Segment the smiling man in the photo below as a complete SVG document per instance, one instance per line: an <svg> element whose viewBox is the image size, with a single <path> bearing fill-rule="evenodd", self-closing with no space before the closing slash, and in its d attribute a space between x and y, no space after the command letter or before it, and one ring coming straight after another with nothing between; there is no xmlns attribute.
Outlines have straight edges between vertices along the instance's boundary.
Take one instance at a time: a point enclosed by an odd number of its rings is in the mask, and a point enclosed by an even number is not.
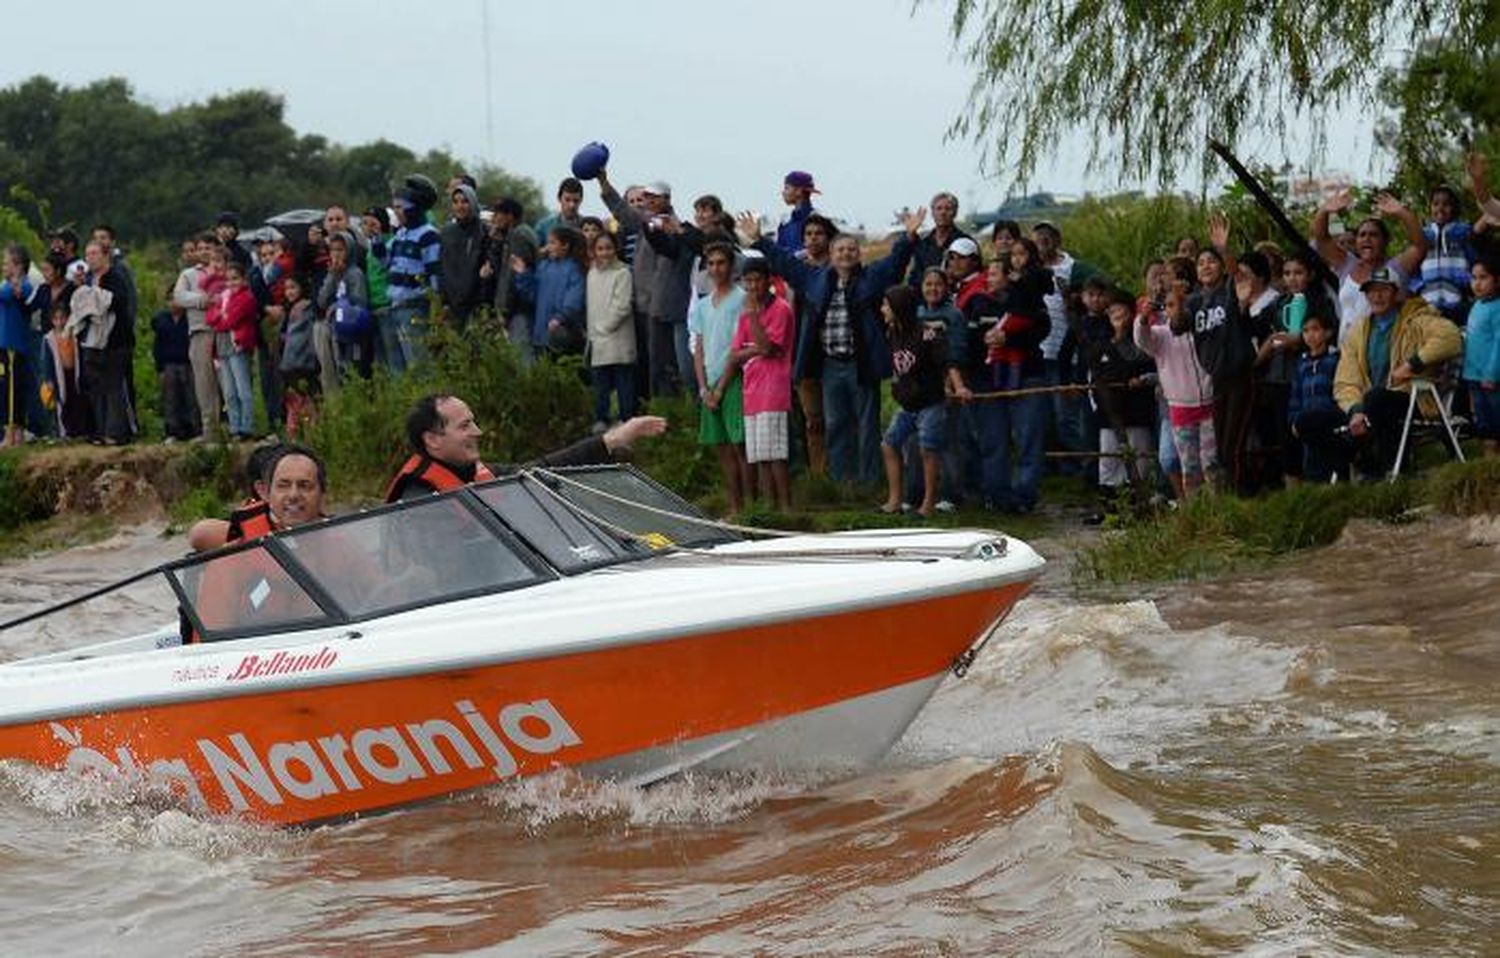
<svg viewBox="0 0 1500 958"><path fill-rule="evenodd" d="M479 439L483 434L468 404L454 395L434 394L419 399L407 416L406 433L412 454L388 486L384 501L391 502L453 490L465 484L490 480L505 469L491 470L480 458ZM613 427L600 436L592 436L541 457L531 464L542 466L584 465L614 461L617 456L627 453L637 439L664 433L667 423L662 416L637 416Z"/></svg>

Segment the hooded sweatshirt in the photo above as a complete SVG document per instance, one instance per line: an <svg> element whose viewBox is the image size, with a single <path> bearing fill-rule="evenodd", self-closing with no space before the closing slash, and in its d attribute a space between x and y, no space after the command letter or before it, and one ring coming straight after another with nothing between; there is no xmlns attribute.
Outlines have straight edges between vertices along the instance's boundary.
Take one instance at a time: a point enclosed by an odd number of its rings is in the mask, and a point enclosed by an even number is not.
<svg viewBox="0 0 1500 958"><path fill-rule="evenodd" d="M485 254L485 230L478 214L479 206L476 191L465 183L460 183L453 192L462 193L469 202L471 213L466 219L454 219L442 228L441 237L442 298L446 306L458 316L466 317L480 304L482 284L479 273Z"/></svg>

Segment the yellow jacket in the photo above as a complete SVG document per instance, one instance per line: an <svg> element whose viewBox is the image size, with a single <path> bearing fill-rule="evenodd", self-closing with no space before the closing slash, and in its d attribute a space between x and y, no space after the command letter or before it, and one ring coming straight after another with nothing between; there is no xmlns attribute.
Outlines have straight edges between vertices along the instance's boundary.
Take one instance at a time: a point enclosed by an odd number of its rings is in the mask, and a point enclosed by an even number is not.
<svg viewBox="0 0 1500 958"><path fill-rule="evenodd" d="M1423 365L1418 377L1433 378L1443 363L1461 354L1463 342L1459 329L1422 298L1414 295L1402 303L1390 336L1390 372L1415 356ZM1373 316L1360 320L1351 328L1343 346L1334 381L1334 399L1345 412L1351 412L1362 403L1365 395L1372 387L1368 365L1367 348ZM1437 410L1425 396L1422 404L1424 415L1436 416ZM1409 383L1398 385L1389 382L1389 370L1384 387L1404 391L1409 390Z"/></svg>

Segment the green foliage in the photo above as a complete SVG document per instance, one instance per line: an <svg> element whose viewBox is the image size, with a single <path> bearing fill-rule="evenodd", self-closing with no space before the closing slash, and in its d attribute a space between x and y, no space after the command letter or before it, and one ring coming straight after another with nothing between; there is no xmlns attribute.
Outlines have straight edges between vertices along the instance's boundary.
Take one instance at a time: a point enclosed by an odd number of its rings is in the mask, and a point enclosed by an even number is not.
<svg viewBox="0 0 1500 958"><path fill-rule="evenodd" d="M1267 558L1334 542L1351 519L1359 518L1390 522L1404 521L1423 500L1423 483L1406 479L1395 483L1302 485L1254 500L1207 493L1194 497L1177 510L1125 522L1094 545L1082 549L1075 558L1074 578L1086 582L1158 581L1207 578Z"/></svg>
<svg viewBox="0 0 1500 958"><path fill-rule="evenodd" d="M1408 54L1402 65L1385 70L1380 87L1383 104L1391 113L1376 126L1376 142L1391 152L1396 160L1395 187L1406 193L1424 195L1437 185L1461 182L1463 154L1473 147L1493 154L1500 146L1500 69L1500 18L1491 13L1487 16L1476 16L1445 34L1429 37Z"/></svg>
<svg viewBox="0 0 1500 958"><path fill-rule="evenodd" d="M1492 43L1499 11L1489 0L1415 0L1402 4L1361 0L1276 0L1254 4L1239 0L1205 0L1190 7L1138 0L1116 3L1095 0L1037 3L1020 0L958 0L951 15L954 44L976 73L966 112L953 122L950 133L985 144L995 166L1024 182L1071 133L1084 132L1092 142L1091 168L1110 162L1126 178L1154 177L1165 186L1181 167L1197 159L1207 169L1206 135L1235 146L1242 133L1284 138L1296 119L1317 123L1335 109L1373 105L1386 50L1399 45L1415 46L1428 37L1451 38L1452 50L1468 50L1476 40Z"/></svg>
<svg viewBox="0 0 1500 958"><path fill-rule="evenodd" d="M410 172L424 172L441 185L465 165L442 149L422 155L386 140L350 147L331 144L321 135L298 135L286 122L282 97L264 90L237 91L163 111L138 101L126 80L113 78L67 88L46 77L36 76L0 91L0 195L40 228L71 224L82 231L101 221L114 225L123 241L175 240L211 225L220 209L237 209L248 224L293 207L317 206L336 201L358 208L388 201L392 185ZM511 193L531 211L542 210L542 191L536 183L487 164L474 171L486 200L493 190Z"/></svg>
<svg viewBox="0 0 1500 958"><path fill-rule="evenodd" d="M40 238L27 221L19 212L8 206L0 205L0 248L17 242L27 249L34 261L38 259L45 250Z"/></svg>
<svg viewBox="0 0 1500 958"><path fill-rule="evenodd" d="M1266 215L1244 189L1236 186L1208 203L1177 195L1144 196L1135 192L1102 197L1090 197L1070 207L1059 223L1069 253L1102 271L1117 284L1136 292L1141 291L1145 266L1153 259L1171 256L1178 238L1191 237L1206 245L1208 215L1214 212L1223 213L1231 222L1231 249L1237 254L1264 240L1273 240L1285 249L1290 245L1275 230Z"/></svg>
<svg viewBox="0 0 1500 958"><path fill-rule="evenodd" d="M1436 468L1427 478L1429 500L1438 511L1455 516L1500 515L1500 459L1485 458L1464 463L1452 463Z"/></svg>
<svg viewBox="0 0 1500 958"><path fill-rule="evenodd" d="M581 380L581 366L576 358L524 366L516 349L478 321L462 336L445 327L435 327L430 338L434 359L421 369L396 377L379 370L370 380L349 379L335 395L324 398L318 419L302 438L326 457L333 492L338 498L377 499L390 476L410 452L403 432L407 414L414 401L429 393L453 394L467 401L485 432L480 447L486 462L523 462L585 436L590 424L590 397Z"/></svg>

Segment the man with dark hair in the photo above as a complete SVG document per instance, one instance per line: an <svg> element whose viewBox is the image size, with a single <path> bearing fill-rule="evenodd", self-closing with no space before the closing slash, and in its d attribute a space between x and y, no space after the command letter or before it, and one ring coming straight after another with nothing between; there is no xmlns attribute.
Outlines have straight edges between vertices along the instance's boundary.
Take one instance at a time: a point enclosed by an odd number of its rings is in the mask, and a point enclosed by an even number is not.
<svg viewBox="0 0 1500 958"><path fill-rule="evenodd" d="M519 258L528 270L535 267L540 245L536 233L522 221L523 207L514 197L504 197L492 206L485 263L481 267L481 276L493 287L492 300L496 314L511 341L516 344L524 362L533 355L529 348L532 319L531 305L519 295L513 282L513 259Z"/></svg>
<svg viewBox="0 0 1500 958"><path fill-rule="evenodd" d="M386 503L454 489L469 483L487 481L506 469L491 470L480 458L479 439L483 434L467 404L461 398L446 394L431 394L418 400L408 414L404 430L412 454L386 488ZM592 436L537 459L531 464L546 467L593 464L613 461L616 455L627 453L636 440L665 432L667 421L657 416L638 416L617 425L598 436Z"/></svg>
<svg viewBox="0 0 1500 958"><path fill-rule="evenodd" d="M461 333L473 312L482 302L481 266L485 261L487 238L481 219L477 192L466 183L461 182L451 191L452 219L441 230L442 300L449 320Z"/></svg>
<svg viewBox="0 0 1500 958"><path fill-rule="evenodd" d="M957 197L949 192L941 192L932 197L930 209L934 225L916 244L907 283L915 289L920 289L923 275L928 268L943 265L947 251L957 238L972 238L955 224L959 206Z"/></svg>
<svg viewBox="0 0 1500 958"><path fill-rule="evenodd" d="M546 216L535 224L535 233L540 243L545 244L549 232L557 226L563 225L578 229L581 225L580 209L584 194L583 186L578 179L570 176L561 181L556 196L559 206L558 212Z"/></svg>

